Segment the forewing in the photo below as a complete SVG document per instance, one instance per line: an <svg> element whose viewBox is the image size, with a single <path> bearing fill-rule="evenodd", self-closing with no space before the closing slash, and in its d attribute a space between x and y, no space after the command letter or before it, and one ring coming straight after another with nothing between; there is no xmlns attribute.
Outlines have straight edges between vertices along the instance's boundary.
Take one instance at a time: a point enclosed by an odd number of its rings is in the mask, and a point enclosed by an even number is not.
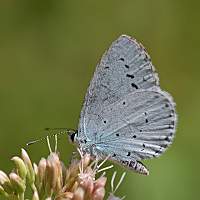
<svg viewBox="0 0 200 200"><path fill-rule="evenodd" d="M79 137L85 137L93 139L96 133L98 133L100 127L94 123L89 119L93 119L97 121L102 117L98 115L105 107L124 98L127 95L137 90L142 89L148 89L159 85L159 80L152 64L149 56L143 46L128 36L122 35L117 40L113 42L110 48L104 54L100 62L97 66L93 79L91 81L85 97L85 101L82 110L79 125Z"/></svg>

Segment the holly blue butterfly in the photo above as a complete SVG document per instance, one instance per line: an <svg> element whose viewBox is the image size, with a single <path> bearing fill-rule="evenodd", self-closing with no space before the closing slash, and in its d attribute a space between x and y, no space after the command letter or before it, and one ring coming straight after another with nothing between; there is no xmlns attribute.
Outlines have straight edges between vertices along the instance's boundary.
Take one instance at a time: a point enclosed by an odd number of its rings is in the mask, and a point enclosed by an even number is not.
<svg viewBox="0 0 200 200"><path fill-rule="evenodd" d="M145 175L149 174L148 170L141 162L141 160L157 157L161 155L169 146L172 143L175 133L177 118L175 108L175 104L170 94L162 90L159 85L159 79L154 67L148 54L143 46L134 39L126 35L122 35L112 43L110 47L104 54L96 68L85 97L85 100L81 111L79 125L77 131L67 131L70 137L71 141L77 143L80 148L83 152L88 153L92 156L102 159L109 156L109 159L118 163L132 170Z"/></svg>

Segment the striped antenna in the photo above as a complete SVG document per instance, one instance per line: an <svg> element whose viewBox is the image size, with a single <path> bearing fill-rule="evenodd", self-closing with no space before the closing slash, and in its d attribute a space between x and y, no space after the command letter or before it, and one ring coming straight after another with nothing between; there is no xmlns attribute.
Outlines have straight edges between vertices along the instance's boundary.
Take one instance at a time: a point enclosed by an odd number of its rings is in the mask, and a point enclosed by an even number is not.
<svg viewBox="0 0 200 200"><path fill-rule="evenodd" d="M46 136L35 140L33 140L27 143L26 145L29 146L36 143L41 142L45 140L47 140L47 136L49 138L62 135L67 134L72 134L76 132L76 130L64 128L45 128L44 130L49 132L49 135Z"/></svg>

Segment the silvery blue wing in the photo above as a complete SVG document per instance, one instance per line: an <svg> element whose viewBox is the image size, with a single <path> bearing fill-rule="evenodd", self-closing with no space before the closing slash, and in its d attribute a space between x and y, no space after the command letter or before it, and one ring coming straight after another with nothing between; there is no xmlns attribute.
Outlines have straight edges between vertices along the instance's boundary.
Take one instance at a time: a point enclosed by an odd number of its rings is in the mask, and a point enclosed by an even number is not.
<svg viewBox="0 0 200 200"><path fill-rule="evenodd" d="M81 112L78 131L74 139L78 144L82 150L100 158L104 158L110 154L110 160L115 161L135 171L146 175L149 173L147 169L140 161L142 160L160 156L168 147L172 142L175 132L177 117L176 119L175 105L171 96L160 88L159 83L159 79L154 67L151 62L150 57L143 46L135 40L126 35L122 35L116 40L104 54L96 68L94 75L91 81L85 97L85 101Z"/></svg>

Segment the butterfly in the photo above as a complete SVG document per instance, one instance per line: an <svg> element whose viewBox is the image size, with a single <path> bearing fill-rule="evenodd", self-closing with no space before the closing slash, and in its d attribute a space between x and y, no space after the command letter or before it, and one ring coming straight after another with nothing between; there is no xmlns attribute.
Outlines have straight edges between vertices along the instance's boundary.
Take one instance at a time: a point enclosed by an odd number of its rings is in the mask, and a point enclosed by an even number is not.
<svg viewBox="0 0 200 200"><path fill-rule="evenodd" d="M109 159L122 165L132 170L141 174L148 175L149 171L141 161L145 159L148 159L160 156L169 146L172 143L175 133L177 121L177 115L175 109L175 104L170 94L162 90L159 85L159 79L150 57L144 47L134 39L126 35L121 35L118 39L114 41L106 52L105 52L96 68L92 79L86 93L84 103L81 111L79 123L77 131L68 131L70 140L78 145L81 150L85 153L89 153L92 157L105 158L109 156Z"/></svg>

